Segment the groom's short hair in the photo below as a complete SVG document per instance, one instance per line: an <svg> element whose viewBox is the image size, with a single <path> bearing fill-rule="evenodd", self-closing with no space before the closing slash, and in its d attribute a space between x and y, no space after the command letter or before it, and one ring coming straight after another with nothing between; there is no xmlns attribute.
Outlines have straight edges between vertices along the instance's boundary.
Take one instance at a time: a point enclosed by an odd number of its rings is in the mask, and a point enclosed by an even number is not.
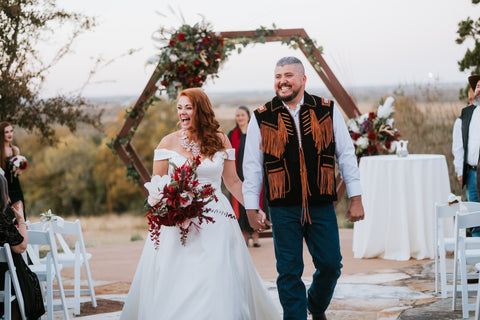
<svg viewBox="0 0 480 320"><path fill-rule="evenodd" d="M276 64L276 67L281 67L286 65L290 65L294 64L299 66L298 67L299 71L301 71L301 74L305 74L305 70L302 61L297 58L293 56L282 57Z"/></svg>

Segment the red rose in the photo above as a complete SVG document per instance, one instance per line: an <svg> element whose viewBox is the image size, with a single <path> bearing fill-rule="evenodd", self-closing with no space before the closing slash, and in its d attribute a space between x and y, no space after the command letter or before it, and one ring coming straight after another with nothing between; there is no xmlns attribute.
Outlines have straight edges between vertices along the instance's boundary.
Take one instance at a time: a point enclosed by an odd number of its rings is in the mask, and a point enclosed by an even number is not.
<svg viewBox="0 0 480 320"><path fill-rule="evenodd" d="M373 120L377 117L376 116L375 112L370 112L369 115L369 119Z"/></svg>
<svg viewBox="0 0 480 320"><path fill-rule="evenodd" d="M195 76L194 78L194 82L195 84L199 84L201 80L202 79L198 76Z"/></svg>
<svg viewBox="0 0 480 320"><path fill-rule="evenodd" d="M184 65L179 65L178 67L178 71L179 73L183 73L188 71L188 67Z"/></svg>
<svg viewBox="0 0 480 320"><path fill-rule="evenodd" d="M391 145L391 141L387 140L386 142L385 140L385 147L388 149L390 149Z"/></svg>
<svg viewBox="0 0 480 320"><path fill-rule="evenodd" d="M202 43L205 44L209 44L211 42L211 38L209 37L206 37L202 38Z"/></svg>
<svg viewBox="0 0 480 320"><path fill-rule="evenodd" d="M352 139L355 141L360 137L362 136L360 133L354 132L352 134Z"/></svg>
<svg viewBox="0 0 480 320"><path fill-rule="evenodd" d="M197 59L195 59L193 63L194 63L195 66L198 66L202 63Z"/></svg>
<svg viewBox="0 0 480 320"><path fill-rule="evenodd" d="M367 136L368 140L373 141L375 141L377 137L377 134L376 133L371 131L372 132L369 132Z"/></svg>
<svg viewBox="0 0 480 320"><path fill-rule="evenodd" d="M169 44L170 47L174 47L176 43L177 42L173 39L170 39Z"/></svg>
<svg viewBox="0 0 480 320"><path fill-rule="evenodd" d="M178 41L184 41L186 39L186 35L183 33L179 33L177 37Z"/></svg>
<svg viewBox="0 0 480 320"><path fill-rule="evenodd" d="M373 145L369 145L367 149L368 153L372 155L375 154L375 153L377 150L375 146Z"/></svg>
<svg viewBox="0 0 480 320"><path fill-rule="evenodd" d="M215 50L214 59L216 60L221 58L222 54L221 52L217 50L216 52Z"/></svg>
<svg viewBox="0 0 480 320"><path fill-rule="evenodd" d="M168 81L164 80L162 80L161 83L161 85L167 87L169 83Z"/></svg>

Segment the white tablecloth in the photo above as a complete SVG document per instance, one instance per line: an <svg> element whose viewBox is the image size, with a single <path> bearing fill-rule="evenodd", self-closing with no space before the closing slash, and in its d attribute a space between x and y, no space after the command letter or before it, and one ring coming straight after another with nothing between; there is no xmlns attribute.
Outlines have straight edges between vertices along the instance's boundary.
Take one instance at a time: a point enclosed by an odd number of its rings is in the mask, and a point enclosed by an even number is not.
<svg viewBox="0 0 480 320"><path fill-rule="evenodd" d="M443 203L447 201L450 190L448 170L445 157L440 155L414 154L404 158L393 155L362 157L359 165L361 182L363 190L362 198L365 212L365 219L354 224L353 252L355 258L370 258L377 257L394 260L400 260L434 258L435 218L434 202Z"/></svg>

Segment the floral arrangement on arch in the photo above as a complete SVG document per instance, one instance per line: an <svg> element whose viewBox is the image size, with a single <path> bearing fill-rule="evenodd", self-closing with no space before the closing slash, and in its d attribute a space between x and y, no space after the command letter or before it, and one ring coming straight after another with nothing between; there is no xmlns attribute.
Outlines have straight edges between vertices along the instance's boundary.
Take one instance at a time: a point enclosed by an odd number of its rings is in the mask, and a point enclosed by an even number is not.
<svg viewBox="0 0 480 320"><path fill-rule="evenodd" d="M155 60L158 64L157 70L161 75L159 80L161 85L160 91L165 91L170 99L175 100L178 92L186 88L197 87L201 87L206 80L208 76L215 77L221 64L227 58L227 51L225 46L223 37L213 32L210 25L204 21L197 23L192 26L185 24L174 30L168 30L162 27L158 32L158 36L154 38L164 44L160 53Z"/></svg>
<svg viewBox="0 0 480 320"><path fill-rule="evenodd" d="M180 241L185 247L187 240L187 236L192 226L199 231L203 222L215 222L213 218L204 214L213 209L205 207L210 201L219 201L215 195L215 189L209 184L200 186L197 176L197 169L200 164L200 157L198 156L191 161L187 160L182 166L178 167L171 163L174 168L174 172L169 175L160 176L156 175L152 177L151 182L146 182L145 187L149 193L146 206L149 210L145 216L148 218L150 238L158 248L160 232L162 226L174 226L179 228L180 234Z"/></svg>
<svg viewBox="0 0 480 320"><path fill-rule="evenodd" d="M393 126L394 122L393 116L394 114L393 97L388 97L382 105L379 105L376 112L370 112L362 115L356 118L348 119L347 126L355 147L355 153L357 157L394 153L395 149L393 142L399 140L400 134Z"/></svg>

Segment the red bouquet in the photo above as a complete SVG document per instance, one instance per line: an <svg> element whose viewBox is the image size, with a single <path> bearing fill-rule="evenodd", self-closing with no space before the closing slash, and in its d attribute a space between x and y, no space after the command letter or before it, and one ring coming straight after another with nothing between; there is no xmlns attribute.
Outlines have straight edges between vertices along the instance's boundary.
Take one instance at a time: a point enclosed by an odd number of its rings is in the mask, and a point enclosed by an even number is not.
<svg viewBox="0 0 480 320"><path fill-rule="evenodd" d="M145 215L148 219L150 236L155 245L158 246L161 226L175 226L179 228L180 232L182 245L186 245L187 236L190 229L193 225L198 230L203 222L215 222L213 218L204 214L212 210L204 207L213 200L218 201L215 195L215 189L209 184L200 186L197 176L196 170L200 164L200 157L196 157L191 162L187 161L180 167L176 167L173 163L174 171L171 175L157 176L153 176L151 182L145 183L145 188L150 192L147 201L148 213Z"/></svg>
<svg viewBox="0 0 480 320"><path fill-rule="evenodd" d="M18 155L16 155L12 157L9 162L10 166L10 170L14 175L16 177L20 171L18 170L24 170L27 168L28 164L27 160L24 156Z"/></svg>

